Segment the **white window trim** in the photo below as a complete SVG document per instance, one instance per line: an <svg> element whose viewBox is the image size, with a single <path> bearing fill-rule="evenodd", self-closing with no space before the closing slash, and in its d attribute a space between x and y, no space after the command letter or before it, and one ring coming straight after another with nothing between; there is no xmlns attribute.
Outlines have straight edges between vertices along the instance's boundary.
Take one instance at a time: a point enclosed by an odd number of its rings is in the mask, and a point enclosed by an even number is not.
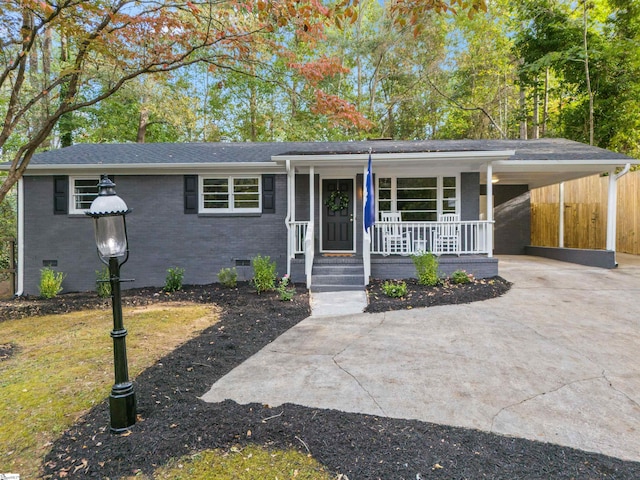
<svg viewBox="0 0 640 480"><path fill-rule="evenodd" d="M89 210L89 208L83 209L78 209L75 207L76 203L75 201L76 195L75 182L79 180L94 180L96 187L96 197L98 192L98 188L97 186L100 181L99 176L69 176L68 199L68 214L83 214Z"/></svg>
<svg viewBox="0 0 640 480"><path fill-rule="evenodd" d="M420 178L437 178L437 209L436 214L438 218L444 213L443 209L444 195L444 177L456 177L455 197L454 197L456 208L454 213L459 215L461 207L460 202L460 174L446 174L444 175L438 175L419 177ZM397 178L410 178L405 175L381 175L376 178L376 200L375 204L376 210L376 218L379 218L379 207L380 197L379 193L380 185L380 179L385 178L391 178L391 196L390 203L392 212L397 212ZM447 213L452 213L451 211L447 211ZM451 197L447 199L451 201Z"/></svg>
<svg viewBox="0 0 640 480"><path fill-rule="evenodd" d="M220 175L200 175L198 181L199 181L198 190L198 209L199 213L262 213L262 175ZM249 178L258 180L258 202L259 204L257 208L234 208L233 179ZM208 179L226 179L228 183L229 199L229 208L205 208L204 203L204 181Z"/></svg>

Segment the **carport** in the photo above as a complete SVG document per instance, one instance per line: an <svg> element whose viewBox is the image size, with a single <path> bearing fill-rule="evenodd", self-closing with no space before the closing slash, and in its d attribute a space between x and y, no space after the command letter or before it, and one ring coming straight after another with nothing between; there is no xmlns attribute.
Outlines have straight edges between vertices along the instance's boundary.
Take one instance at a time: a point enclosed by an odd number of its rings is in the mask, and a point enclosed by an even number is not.
<svg viewBox="0 0 640 480"><path fill-rule="evenodd" d="M640 161L624 155L595 147L562 139L543 139L545 140L514 141L515 154L511 159L493 161L486 165L486 172L480 177L486 188L483 193L489 198L493 198L493 209L487 208L487 219L495 221L495 254L519 254L524 253L579 264L609 268L617 266L615 247L616 233L617 192L618 180L630 170L631 165L640 164ZM609 180L607 212L606 250L585 250L564 248L564 182L596 174L608 173ZM559 191L559 232L560 244L556 247L538 247L529 245L529 232L530 213L529 190L557 183Z"/></svg>

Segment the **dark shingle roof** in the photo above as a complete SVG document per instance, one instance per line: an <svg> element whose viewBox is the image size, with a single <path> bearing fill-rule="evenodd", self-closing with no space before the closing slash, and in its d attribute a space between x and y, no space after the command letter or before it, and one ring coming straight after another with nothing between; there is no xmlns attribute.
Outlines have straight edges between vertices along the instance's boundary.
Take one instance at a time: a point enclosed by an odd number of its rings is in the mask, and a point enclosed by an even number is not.
<svg viewBox="0 0 640 480"><path fill-rule="evenodd" d="M35 155L31 161L31 165L115 165L138 164L158 165L165 164L192 164L270 162L273 155L337 154L356 154L368 153L371 147L373 153L446 152L515 150L514 160L574 160L578 163L587 160L618 160L622 163L634 160L622 154L564 139L541 139L537 140L449 140L403 141L384 140L345 142L325 142L219 143L91 144L81 144Z"/></svg>

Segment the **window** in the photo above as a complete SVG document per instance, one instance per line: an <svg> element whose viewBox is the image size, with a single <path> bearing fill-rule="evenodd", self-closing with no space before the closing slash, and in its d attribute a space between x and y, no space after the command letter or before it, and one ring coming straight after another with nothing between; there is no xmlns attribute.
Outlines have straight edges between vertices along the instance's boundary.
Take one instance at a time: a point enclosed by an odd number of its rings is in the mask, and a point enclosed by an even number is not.
<svg viewBox="0 0 640 480"><path fill-rule="evenodd" d="M201 191L200 211L212 213L253 213L261 211L261 184L260 177L227 177L205 178L201 177Z"/></svg>
<svg viewBox="0 0 640 480"><path fill-rule="evenodd" d="M388 177L378 178L378 211L395 211L402 212L402 221L437 221L439 215L446 213L457 213L458 208L457 177Z"/></svg>
<svg viewBox="0 0 640 480"><path fill-rule="evenodd" d="M69 177L70 189L70 199L69 214L78 214L83 213L89 209L93 200L97 197L99 178L95 177Z"/></svg>

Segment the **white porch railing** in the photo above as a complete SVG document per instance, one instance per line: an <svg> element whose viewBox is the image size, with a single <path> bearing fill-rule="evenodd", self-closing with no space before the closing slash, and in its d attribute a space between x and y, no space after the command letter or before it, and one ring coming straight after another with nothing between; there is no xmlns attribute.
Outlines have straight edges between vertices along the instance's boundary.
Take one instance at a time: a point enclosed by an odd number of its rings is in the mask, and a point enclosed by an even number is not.
<svg viewBox="0 0 640 480"><path fill-rule="evenodd" d="M408 255L420 252L430 252L436 254L489 254L491 249L490 242L490 233L492 226L491 221L429 222L402 222L376 222L371 231L371 253L385 255L395 254Z"/></svg>
<svg viewBox="0 0 640 480"><path fill-rule="evenodd" d="M314 228L312 223L308 221L297 221L295 222L290 222L289 224L292 235L291 239L292 243L292 250L293 254L304 254L305 262L305 272L307 287L309 288L311 284L311 279L314 257Z"/></svg>
<svg viewBox="0 0 640 480"><path fill-rule="evenodd" d="M305 253L305 239L307 235L307 231L310 226L310 222L306 221L297 221L289 223L291 231L293 232L293 254L301 254Z"/></svg>

